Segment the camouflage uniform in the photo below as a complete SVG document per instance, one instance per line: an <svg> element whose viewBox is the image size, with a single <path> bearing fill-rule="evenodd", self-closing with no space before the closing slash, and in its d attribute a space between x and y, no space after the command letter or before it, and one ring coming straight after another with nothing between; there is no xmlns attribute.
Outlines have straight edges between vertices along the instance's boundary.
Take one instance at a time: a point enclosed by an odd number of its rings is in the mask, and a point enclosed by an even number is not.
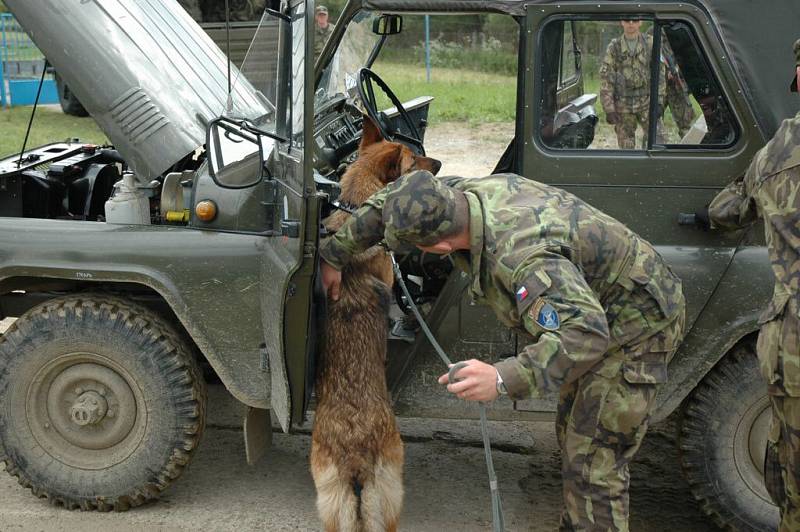
<svg viewBox="0 0 800 532"><path fill-rule="evenodd" d="M202 22L202 14L199 3L199 0L178 0L180 4L189 15L197 22Z"/></svg>
<svg viewBox="0 0 800 532"><path fill-rule="evenodd" d="M325 44L332 34L335 26L329 21L328 25L324 29L315 23L314 44L314 54L315 60L320 54ZM327 9L323 6L317 6L315 13L319 13L321 11L328 13Z"/></svg>
<svg viewBox="0 0 800 532"><path fill-rule="evenodd" d="M614 125L620 149L635 149L636 125L641 125L646 139L649 125L650 85L650 64L652 53L652 39L640 33L637 37L637 45L633 52L629 51L624 35L613 39L607 48L600 71L601 84L600 93L601 104L607 116L615 113L619 119ZM658 79L659 107L662 111L666 92L666 84L663 64L661 64Z"/></svg>
<svg viewBox="0 0 800 532"><path fill-rule="evenodd" d="M757 347L761 371L766 380L772 407L772 421L765 462L765 482L772 499L781 509L781 531L800 531L800 113L792 119L785 120L771 141L758 152L745 175L728 186L709 205L709 217L713 227L738 228L750 225L760 217L764 220L769 255L776 281L772 300L759 319L761 326Z"/></svg>
<svg viewBox="0 0 800 532"><path fill-rule="evenodd" d="M696 114L690 99L688 87L675 58L675 55L666 36L662 31L661 43L662 57L666 71L666 93L665 97L666 105L670 110L681 138L686 134L693 124Z"/></svg>
<svg viewBox="0 0 800 532"><path fill-rule="evenodd" d="M245 21L259 21L263 14L267 0L229 0L230 18L230 22ZM205 22L225 22L226 18L225 9L225 0L204 0L204 6L203 13Z"/></svg>
<svg viewBox="0 0 800 532"><path fill-rule="evenodd" d="M441 208L455 191L461 191L469 206L470 251L451 255L459 267L472 275L471 297L488 304L504 324L530 337L530 342L518 356L495 363L511 399L537 397L549 392L560 392L556 431L562 451L565 508L562 514L563 529L628 530L628 464L639 447L647 429L657 383L665 382L668 364L683 334L684 306L681 284L652 246L622 224L566 192L510 173L480 179L453 177L438 180L422 170L402 178L371 197L335 235L321 243L320 255L335 268L341 268L353 256L384 238L392 249L399 243L429 245L456 231L452 209Z"/></svg>

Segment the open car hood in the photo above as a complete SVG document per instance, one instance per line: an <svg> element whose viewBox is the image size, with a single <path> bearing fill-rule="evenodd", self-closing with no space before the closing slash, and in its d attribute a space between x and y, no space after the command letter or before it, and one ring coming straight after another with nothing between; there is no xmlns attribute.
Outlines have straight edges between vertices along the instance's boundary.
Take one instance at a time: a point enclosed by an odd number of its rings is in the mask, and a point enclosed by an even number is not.
<svg viewBox="0 0 800 532"><path fill-rule="evenodd" d="M72 91L141 179L148 180L161 174L205 142L205 124L223 112L227 99L227 58L217 46L175 0L5 0L6 4ZM270 112L250 83L240 76L233 93L237 109L253 117ZM231 65L231 79L237 79L238 70Z"/></svg>

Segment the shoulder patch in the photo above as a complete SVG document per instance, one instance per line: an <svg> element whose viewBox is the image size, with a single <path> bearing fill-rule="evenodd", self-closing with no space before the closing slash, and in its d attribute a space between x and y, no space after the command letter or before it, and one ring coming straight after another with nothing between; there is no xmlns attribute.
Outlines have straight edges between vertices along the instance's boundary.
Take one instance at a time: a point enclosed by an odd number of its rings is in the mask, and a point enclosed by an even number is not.
<svg viewBox="0 0 800 532"><path fill-rule="evenodd" d="M535 323L544 329L550 331L554 331L560 329L560 317L557 311L550 303L546 302L543 298L538 298L529 311L529 316Z"/></svg>

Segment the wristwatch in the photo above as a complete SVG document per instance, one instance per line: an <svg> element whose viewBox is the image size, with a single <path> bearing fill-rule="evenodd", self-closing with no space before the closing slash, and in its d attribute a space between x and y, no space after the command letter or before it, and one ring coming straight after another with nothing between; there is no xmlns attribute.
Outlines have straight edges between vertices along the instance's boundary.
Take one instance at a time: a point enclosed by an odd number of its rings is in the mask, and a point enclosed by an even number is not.
<svg viewBox="0 0 800 532"><path fill-rule="evenodd" d="M496 382L496 390L500 396L507 396L508 392L505 384L498 370L496 370L497 377Z"/></svg>

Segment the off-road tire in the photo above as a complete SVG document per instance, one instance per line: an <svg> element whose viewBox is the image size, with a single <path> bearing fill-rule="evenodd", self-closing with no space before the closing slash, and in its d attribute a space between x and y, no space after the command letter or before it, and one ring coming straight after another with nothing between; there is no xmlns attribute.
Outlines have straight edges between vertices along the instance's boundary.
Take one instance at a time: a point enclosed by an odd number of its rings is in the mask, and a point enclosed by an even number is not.
<svg viewBox="0 0 800 532"><path fill-rule="evenodd" d="M89 114L81 103L68 87L57 73L55 75L56 86L60 105L64 113L72 116L83 117L89 116Z"/></svg>
<svg viewBox="0 0 800 532"><path fill-rule="evenodd" d="M695 497L701 504L703 510L723 528L740 531L773 531L777 529L779 515L777 507L772 504L763 484L763 456L770 415L765 383L759 371L754 342L747 341L737 346L709 372L687 400L680 428L679 447L683 470Z"/></svg>
<svg viewBox="0 0 800 532"><path fill-rule="evenodd" d="M122 511L155 499L187 468L205 425L206 388L198 365L171 325L148 308L105 293L59 297L34 307L17 320L0 340L0 457L7 471L38 496L70 509ZM87 434L77 421L62 432L63 422L73 420L75 402L69 407L71 394L89 394L102 394L108 406L106 413L88 427L91 446L79 446ZM46 400L46 408L35 402L39 392ZM96 444L97 434L102 435L105 448ZM133 427L125 434L126 423Z"/></svg>

